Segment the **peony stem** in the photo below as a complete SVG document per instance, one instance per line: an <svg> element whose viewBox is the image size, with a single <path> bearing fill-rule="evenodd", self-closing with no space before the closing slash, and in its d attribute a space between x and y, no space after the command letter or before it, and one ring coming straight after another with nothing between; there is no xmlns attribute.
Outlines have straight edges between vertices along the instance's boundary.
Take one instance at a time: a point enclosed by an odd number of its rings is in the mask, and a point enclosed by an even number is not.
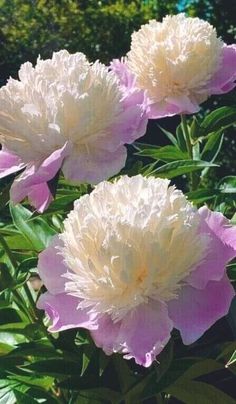
<svg viewBox="0 0 236 404"><path fill-rule="evenodd" d="M181 125L184 136L185 137L186 145L188 153L190 159L193 160L193 147L191 139L191 135L188 127L186 117L185 115L181 115ZM193 172L189 174L190 180L190 190L192 191L196 189L198 185L199 181L199 179L198 174L197 174Z"/></svg>
<svg viewBox="0 0 236 404"><path fill-rule="evenodd" d="M187 123L186 117L185 115L181 115L181 124L183 133L185 138L187 149L190 159L194 158L193 157L192 146L191 139Z"/></svg>

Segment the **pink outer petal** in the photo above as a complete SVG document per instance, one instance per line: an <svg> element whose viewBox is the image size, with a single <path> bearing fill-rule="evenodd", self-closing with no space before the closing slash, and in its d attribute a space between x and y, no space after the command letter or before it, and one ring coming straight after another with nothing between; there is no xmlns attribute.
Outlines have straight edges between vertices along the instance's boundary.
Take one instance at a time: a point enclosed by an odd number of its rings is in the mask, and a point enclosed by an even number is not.
<svg viewBox="0 0 236 404"><path fill-rule="evenodd" d="M198 288L203 289L210 280L220 280L224 275L227 262L236 256L236 227L231 225L229 221L220 213L216 212L211 212L207 207L203 207L198 210L202 220L200 229L200 233L206 233L210 235L211 239L208 249L207 255L203 262L190 274L186 280L191 286Z"/></svg>
<svg viewBox="0 0 236 404"><path fill-rule="evenodd" d="M178 114L191 114L199 111L200 108L198 104L186 96L181 96L177 97L168 97L165 101L161 101L156 103L151 103L150 101L147 112L150 119L154 119L161 118Z"/></svg>
<svg viewBox="0 0 236 404"><path fill-rule="evenodd" d="M115 352L114 345L115 347L116 340L118 336L120 328L120 322L115 323L111 320L111 316L105 315L98 319L98 328L95 330L91 331L91 335L95 343L98 347L102 348L104 352L108 355L110 355Z"/></svg>
<svg viewBox="0 0 236 404"><path fill-rule="evenodd" d="M121 117L119 124L115 125L113 128L114 133L117 133L117 137L119 137L123 143L130 144L140 137L144 136L147 127L148 119L146 112L147 106L145 103L145 100L143 91L134 89L131 93L126 95L123 100L123 105L124 111Z"/></svg>
<svg viewBox="0 0 236 404"><path fill-rule="evenodd" d="M128 69L124 59L118 60L120 59L113 59L110 65L111 70L117 75L120 81L120 83L125 89L132 90L132 89L135 85L135 77Z"/></svg>
<svg viewBox="0 0 236 404"><path fill-rule="evenodd" d="M0 152L0 178L1 178L5 177L22 169L26 166L25 165L18 156L15 155L3 148Z"/></svg>
<svg viewBox="0 0 236 404"><path fill-rule="evenodd" d="M210 94L221 94L226 93L232 90L236 85L235 81L236 79L236 45L223 46L223 56L220 68L214 75L207 87Z"/></svg>
<svg viewBox="0 0 236 404"><path fill-rule="evenodd" d="M35 185L31 187L31 189L28 194L28 198L30 205L34 206L36 210L40 213L43 213L47 208L49 206L53 199L52 195L46 182L41 184Z"/></svg>
<svg viewBox="0 0 236 404"><path fill-rule="evenodd" d="M178 298L169 302L168 304L169 314L174 323L174 327L180 331L184 344L188 345L194 342L203 335L204 332L208 329L219 319L227 314L229 310L231 302L235 294L234 290L229 281L225 276L221 281L212 281L208 283L205 289L201 290L188 286L183 287Z"/></svg>
<svg viewBox="0 0 236 404"><path fill-rule="evenodd" d="M60 168L64 159L68 153L69 146L66 143L62 148L55 151L38 167L34 164L27 167L25 171L15 180L12 186L10 194L11 194L11 199L14 203L18 203L27 196L29 196L34 205L39 212L41 212L47 207L51 200L52 196L50 191L47 185L47 181L48 181L54 177Z"/></svg>
<svg viewBox="0 0 236 404"><path fill-rule="evenodd" d="M45 310L47 314L52 322L52 325L47 329L51 332L57 332L73 328L81 327L90 330L96 329L97 325L94 320L94 316L90 315L86 310L77 309L79 302L78 298L69 295L64 293L56 295L52 295L48 292L41 295L37 303L37 307L40 309Z"/></svg>
<svg viewBox="0 0 236 404"><path fill-rule="evenodd" d="M44 251L39 254L38 267L39 275L43 282L46 286L50 294L54 295L65 292L65 285L66 279L61 276L69 271L68 270L63 261L63 259L57 247L63 246L63 242L59 238L57 235L52 238L49 246Z"/></svg>
<svg viewBox="0 0 236 404"><path fill-rule="evenodd" d="M135 84L135 78L133 74L128 70L127 66L123 60L120 62L117 58L111 62L110 69L117 75L120 81L121 87L124 97L122 101L124 110L124 113L123 113L119 123L112 128L115 133L118 131L117 137L121 139L123 143L129 144L141 137L145 134L147 126L148 120L146 112L147 108L147 99L145 91L138 89Z"/></svg>
<svg viewBox="0 0 236 404"><path fill-rule="evenodd" d="M235 258L236 252L236 226L233 226L227 218L223 216L220 212L213 212L205 206L199 209L200 214L214 234L220 238L223 243L229 247L229 259Z"/></svg>
<svg viewBox="0 0 236 404"><path fill-rule="evenodd" d="M121 352L125 354L124 358L129 359L134 358L136 363L145 367L149 367L167 343L170 337L170 333L172 329L172 322L169 318L167 308L165 304L158 302L151 302L138 306L136 309L132 310L118 323L113 323L109 317L103 318L99 321L97 330L91 332L91 333L96 345L100 347L108 354L115 352Z"/></svg>
<svg viewBox="0 0 236 404"><path fill-rule="evenodd" d="M65 159L62 169L65 178L72 181L81 182L86 182L90 183L95 184L116 174L124 167L126 161L127 155L126 147L122 146L113 152L108 152L102 149L90 148L88 152L78 154L75 152Z"/></svg>

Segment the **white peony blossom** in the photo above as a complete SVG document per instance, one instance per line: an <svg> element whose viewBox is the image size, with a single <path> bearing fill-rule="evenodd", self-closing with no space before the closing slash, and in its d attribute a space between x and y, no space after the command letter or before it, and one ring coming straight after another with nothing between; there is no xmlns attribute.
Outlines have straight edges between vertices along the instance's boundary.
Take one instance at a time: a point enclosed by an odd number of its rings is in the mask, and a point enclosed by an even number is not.
<svg viewBox="0 0 236 404"><path fill-rule="evenodd" d="M135 74L137 85L141 88L146 90L151 103L167 102L171 105L182 105L182 110L190 108L190 113L192 107L185 101L188 99L195 105L206 100L209 95L210 90L207 90L207 84L221 65L223 43L221 39L217 37L216 31L209 23L198 18L186 17L183 13L178 15L166 16L161 23L153 20L147 24L143 25L139 31L133 33L132 38L131 49L127 56L127 64L131 72ZM169 108L169 114L173 114L175 110ZM168 115L168 107L165 114Z"/></svg>
<svg viewBox="0 0 236 404"><path fill-rule="evenodd" d="M63 242L61 253L64 258L65 264L71 271L62 276L67 278L65 285L66 292L81 299L78 307L82 308L89 307L97 312L109 314L114 321L120 320L132 309L143 303L148 302L150 298L167 302L177 296L185 278L204 258L207 250L208 237L204 235L200 238L198 234L200 217L197 211L186 199L182 192L169 185L169 181L164 179L146 178L140 175L130 178L125 176L114 183L104 182L99 184L91 194L80 198L64 223L64 231L60 237Z"/></svg>
<svg viewBox="0 0 236 404"><path fill-rule="evenodd" d="M49 155L55 150L61 148L67 140L72 143L75 151L79 154L94 145L97 140L109 134L110 126L118 122L122 108L121 101L123 95L119 87L117 77L102 64L98 62L90 64L83 53L70 54L65 50L53 54L51 61L38 59L35 69L30 62L23 64L19 72L19 80L10 79L7 85L0 90L0 101L1 105L0 120L0 141L7 149L21 157L24 162L41 159Z"/></svg>

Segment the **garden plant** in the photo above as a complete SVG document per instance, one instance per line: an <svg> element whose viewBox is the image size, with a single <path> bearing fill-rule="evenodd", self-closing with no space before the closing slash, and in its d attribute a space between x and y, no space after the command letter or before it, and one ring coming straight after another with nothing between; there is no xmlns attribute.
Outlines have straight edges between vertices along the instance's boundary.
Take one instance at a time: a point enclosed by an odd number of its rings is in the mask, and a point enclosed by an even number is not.
<svg viewBox="0 0 236 404"><path fill-rule="evenodd" d="M27 60L21 65L17 77L9 79L0 89L0 211L0 404L56 403L85 404L101 403L124 404L142 403L235 404L236 344L236 309L235 292L236 270L236 178L233 174L217 179L217 169L225 163L220 158L226 134L234 130L236 122L236 105L222 105L224 94L232 94L236 84L236 44L226 44L211 24L204 19L179 13L167 15L161 20L150 19L136 29L129 38L129 50L120 57L102 61L92 60L78 48L73 52L63 49L54 52L47 58L38 57L34 64ZM207 108L201 108L214 97L220 101ZM146 141L151 124L152 130L153 145ZM176 124L173 131L166 128L172 118Z"/></svg>

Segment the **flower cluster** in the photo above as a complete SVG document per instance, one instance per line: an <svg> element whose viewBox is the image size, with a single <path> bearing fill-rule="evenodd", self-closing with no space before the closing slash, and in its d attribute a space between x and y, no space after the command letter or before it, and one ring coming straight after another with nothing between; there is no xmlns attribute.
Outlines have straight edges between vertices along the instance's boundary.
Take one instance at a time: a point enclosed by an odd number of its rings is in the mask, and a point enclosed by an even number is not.
<svg viewBox="0 0 236 404"><path fill-rule="evenodd" d="M0 177L5 176L20 170L25 169L23 173L15 180L11 189L11 198L13 202L18 203L27 195L32 205L41 213L45 209L53 198L47 183L54 177L61 167L66 179L78 182L96 183L117 173L125 164L127 151L123 144L131 143L145 133L147 121L144 105L144 95L142 90L138 90L133 87L125 94L116 75L101 63L97 62L90 64L83 53L70 54L65 50L53 54L52 60L38 60L35 68L29 63L24 63L19 72L19 81L10 79L6 85L0 89L0 140L4 148L0 153Z"/></svg>
<svg viewBox="0 0 236 404"><path fill-rule="evenodd" d="M127 155L126 144L130 144L145 134L148 120L178 114L197 113L200 104L213 94L223 94L235 88L236 72L236 45L227 46L217 35L215 29L207 22L180 14L164 18L163 22L151 21L132 35L131 49L123 60L114 60L108 68L98 61L91 64L83 53L70 54L66 49L55 53L50 60L38 59L35 67L30 63L22 64L19 73L19 80L10 79L0 90L0 140L2 147L0 154L0 178L17 173L10 190L10 197L14 204L20 202L26 197L40 214L48 207L53 198L52 186L61 170L66 180L77 183L98 184L92 192L75 201L74 207L64 222L64 229L39 256L38 272L47 290L39 297L38 308L45 310L51 322L49 331L54 332L79 327L89 330L96 345L104 350L106 354L122 353L126 359L134 358L137 364L149 367L170 339L173 327L179 330L184 344L190 344L198 339L210 326L227 313L235 293L226 275L225 265L236 256L236 230L222 214L211 212L207 207L195 208L180 191L170 184L169 180L139 175L133 177L123 176L113 182L104 181L118 173L125 166ZM186 146L192 147L187 124Z"/></svg>
<svg viewBox="0 0 236 404"><path fill-rule="evenodd" d="M188 202L182 192L169 185L168 180L143 177L139 175L131 178L124 176L114 183L101 182L90 195L83 196L79 199L65 221L63 234L55 237L52 243L39 257L39 273L49 291L39 298L38 307L46 311L52 322L50 331L59 331L80 326L89 330L97 346L102 347L106 353L119 352L125 354L126 359L134 358L137 363L149 367L168 341L173 327L179 329L184 343L189 344L195 341L217 320L228 312L234 291L225 273L225 264L236 255L236 231L220 213L213 213L206 208L196 209Z"/></svg>

